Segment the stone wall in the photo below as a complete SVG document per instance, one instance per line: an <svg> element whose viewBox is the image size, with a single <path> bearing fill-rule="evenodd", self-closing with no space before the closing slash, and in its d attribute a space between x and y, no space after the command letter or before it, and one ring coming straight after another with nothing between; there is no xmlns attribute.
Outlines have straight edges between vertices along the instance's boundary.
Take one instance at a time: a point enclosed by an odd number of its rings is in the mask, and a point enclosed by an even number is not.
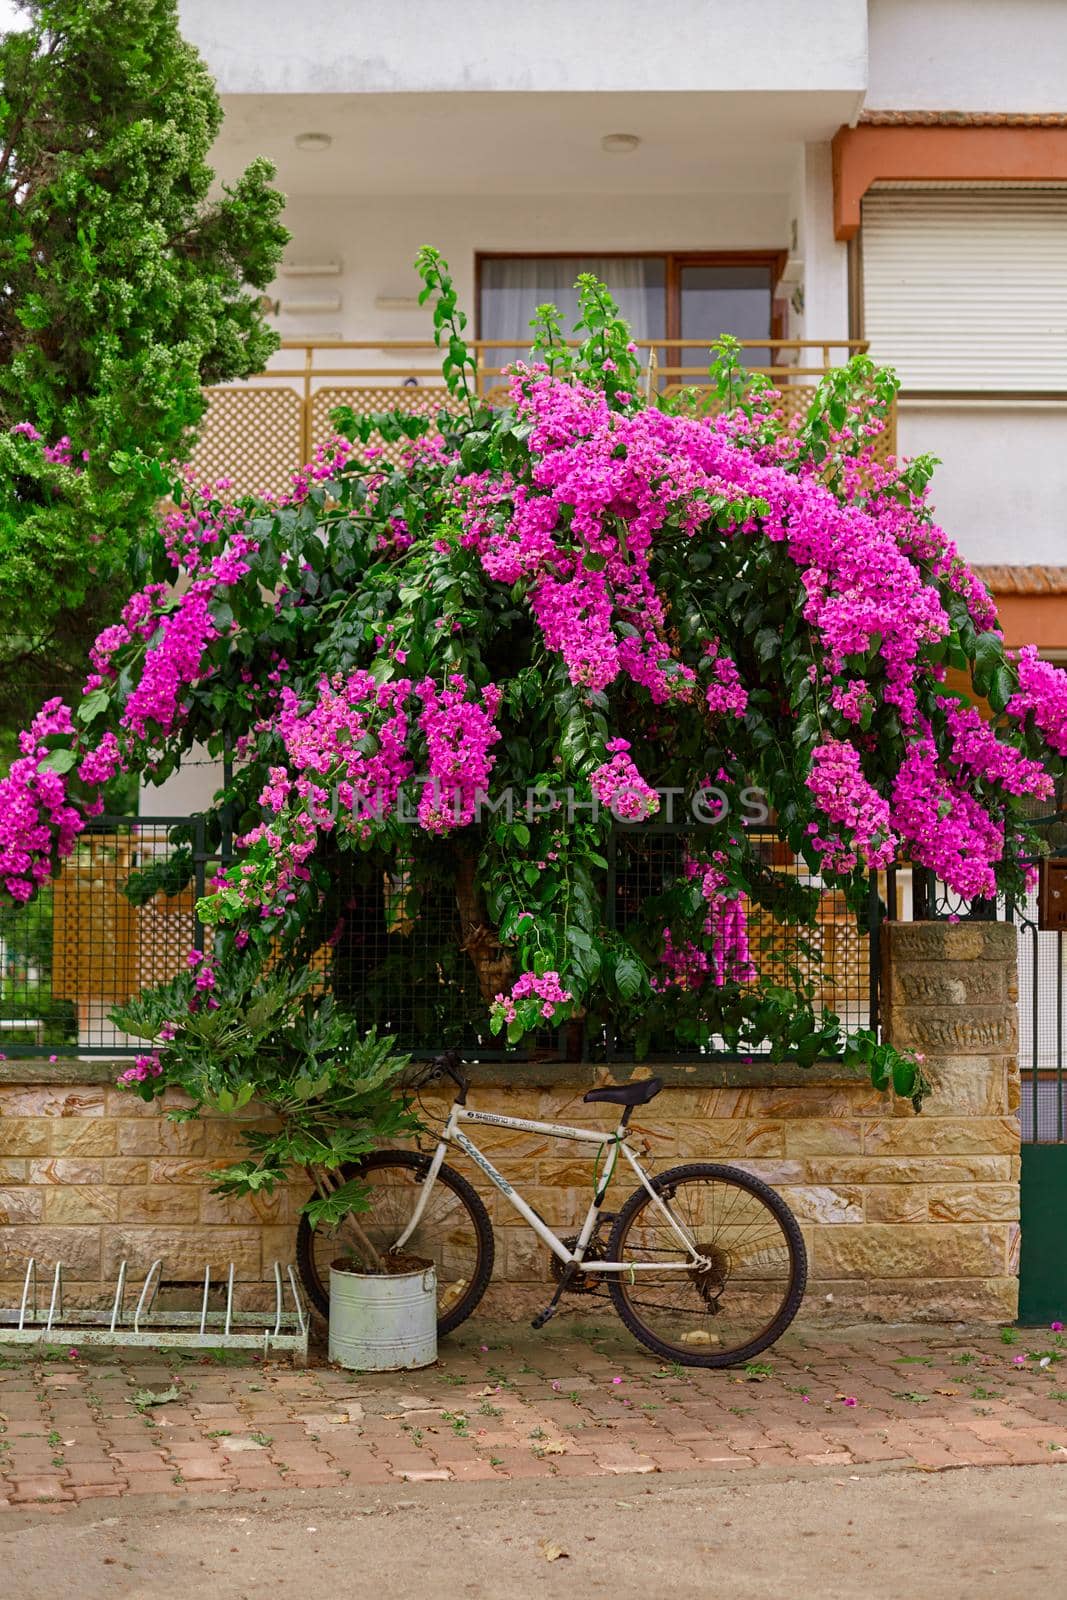
<svg viewBox="0 0 1067 1600"><path fill-rule="evenodd" d="M1005 925L889 924L884 928L886 1027L896 1041L925 1051L934 1091L920 1116L836 1063L804 1071L758 1063L656 1067L668 1086L631 1123L650 1148L654 1168L692 1157L730 1161L760 1175L779 1188L802 1222L812 1269L805 1315L835 1322L860 1318L1007 1321L1016 1315L1018 1237L1018 1081L1015 1057L1015 931ZM240 1119L210 1117L178 1126L113 1085L115 1063L8 1063L0 1074L0 1301L17 1304L26 1259L63 1260L70 1299L101 1299L125 1255L135 1269L162 1255L168 1278L196 1278L209 1261L217 1274L233 1259L240 1280L253 1284L292 1256L294 1223L304 1196L299 1190L234 1202L211 1196L207 1173L241 1150ZM590 1161L537 1135L485 1126L475 1132L487 1154L559 1231L574 1231L587 1203ZM473 1100L521 1117L612 1124L612 1108L583 1105L581 1095L593 1081L613 1081L607 1068L554 1064L510 1069L512 1084L501 1088L499 1067L476 1068ZM497 1273L488 1309L517 1311L543 1299L549 1257L497 1192L485 1194L497 1232ZM652 1069L615 1069L614 1081Z"/></svg>

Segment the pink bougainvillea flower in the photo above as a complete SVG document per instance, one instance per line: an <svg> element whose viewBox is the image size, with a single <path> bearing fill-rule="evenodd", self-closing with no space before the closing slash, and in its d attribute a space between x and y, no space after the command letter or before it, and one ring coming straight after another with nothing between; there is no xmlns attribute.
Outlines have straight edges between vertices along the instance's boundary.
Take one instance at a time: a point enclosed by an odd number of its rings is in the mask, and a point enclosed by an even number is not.
<svg viewBox="0 0 1067 1600"><path fill-rule="evenodd" d="M1063 1331L1064 1325L1062 1321L1057 1320L1050 1323L1050 1330L1058 1333Z"/></svg>
<svg viewBox="0 0 1067 1600"><path fill-rule="evenodd" d="M858 1402L857 1398L853 1396L841 1396L842 1404L848 1407L853 1407L857 1406Z"/></svg>

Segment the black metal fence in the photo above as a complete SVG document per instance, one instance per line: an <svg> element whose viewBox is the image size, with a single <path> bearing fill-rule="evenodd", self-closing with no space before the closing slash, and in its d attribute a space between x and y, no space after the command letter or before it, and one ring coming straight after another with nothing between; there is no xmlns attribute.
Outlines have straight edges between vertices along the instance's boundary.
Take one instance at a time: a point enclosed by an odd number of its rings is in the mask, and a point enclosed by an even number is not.
<svg viewBox="0 0 1067 1600"><path fill-rule="evenodd" d="M180 971L190 947L204 948L211 935L197 920L195 906L227 852L207 846L203 818L104 817L85 833L58 876L30 906L0 912L0 1050L9 1055L125 1055L144 1047L121 1034L108 1017L112 1006ZM485 1059L505 1053L489 1028L488 1003L463 937L455 896L447 882L420 886L362 853L338 851L330 864L330 885L314 926L305 931L306 952L340 1002L417 1054L452 1046ZM765 874L759 902L746 906L750 957L765 979L807 994L814 1010L834 1012L848 1028L878 1024L878 927L888 908L896 915L898 891L891 874L873 882L859 917L840 892L825 888L773 834L756 839ZM654 940L659 901L679 875L692 830L655 824L617 828L609 844L604 928ZM692 1031L680 1039L672 1015L693 1007L691 994L673 1005L669 993L658 1002L655 1031L644 1041L600 1021L566 1026L509 1055L627 1059L639 1048L661 1059L684 1056L731 1057L725 1039L706 1029L694 1049ZM812 906L815 922L806 927L774 917L775 903Z"/></svg>
<svg viewBox="0 0 1067 1600"><path fill-rule="evenodd" d="M1021 1083L1020 1120L1022 1139L1025 1144L1067 1143L1067 985L1064 978L1067 953L1063 931L1040 927L1038 888L1018 896L968 900L954 893L930 872L915 872L913 880L913 914L916 920L990 921L999 920L1014 923L1018 936L1018 1054ZM1067 839L1058 816L1049 820L1050 861L1062 860L1067 853Z"/></svg>

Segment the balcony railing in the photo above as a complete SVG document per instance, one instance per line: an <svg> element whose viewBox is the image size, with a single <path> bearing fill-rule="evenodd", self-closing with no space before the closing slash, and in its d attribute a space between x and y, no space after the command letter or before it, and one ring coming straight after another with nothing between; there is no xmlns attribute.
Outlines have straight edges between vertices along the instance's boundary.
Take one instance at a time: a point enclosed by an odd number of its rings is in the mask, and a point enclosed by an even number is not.
<svg viewBox="0 0 1067 1600"><path fill-rule="evenodd" d="M292 473L308 460L315 445L330 434L330 412L342 405L369 412L400 408L433 418L443 409L457 409L441 381L439 353L430 341L322 341L283 344L271 368L249 380L209 390L209 405L192 463L204 478L230 477L240 491L285 492ZM751 370L766 374L782 392L782 406L789 417L807 407L823 374L867 346L865 341L742 341ZM688 388L709 391L707 344L692 340L638 341L646 374L646 386L666 393ZM520 353L514 344L497 340L474 341L477 393L490 400L505 393L504 365ZM895 417L879 441L879 454L895 450ZM398 447L384 449L387 459L397 459Z"/></svg>

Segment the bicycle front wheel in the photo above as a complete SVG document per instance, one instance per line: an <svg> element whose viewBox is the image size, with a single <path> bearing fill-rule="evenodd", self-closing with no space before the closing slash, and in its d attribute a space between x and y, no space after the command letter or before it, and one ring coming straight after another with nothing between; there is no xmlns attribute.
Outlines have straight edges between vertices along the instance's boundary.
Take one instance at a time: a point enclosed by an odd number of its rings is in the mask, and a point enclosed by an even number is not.
<svg viewBox="0 0 1067 1600"><path fill-rule="evenodd" d="M443 1164L417 1228L404 1247L406 1253L433 1261L438 1280L438 1335L450 1333L471 1315L489 1284L494 1260L494 1238L488 1213L478 1194L462 1175ZM359 1223L379 1252L386 1253L403 1233L418 1203L432 1158L412 1152L388 1150L371 1153L360 1163L341 1169L342 1180L360 1176L369 1188L369 1209L359 1214ZM343 1235L337 1227L313 1227L306 1215L301 1215L295 1244L299 1274L312 1303L325 1317L329 1310L329 1266L344 1250Z"/></svg>
<svg viewBox="0 0 1067 1600"><path fill-rule="evenodd" d="M617 1275L609 1275L609 1290L619 1316L635 1337L662 1357L686 1365L721 1368L748 1361L772 1344L795 1317L803 1296L807 1273L806 1252L798 1223L784 1201L762 1181L736 1168L693 1162L664 1172L650 1180L658 1196L695 1244L707 1265L700 1269L684 1266L688 1253L666 1217L644 1188L638 1188L621 1209L608 1244L609 1259L624 1264Z"/></svg>

